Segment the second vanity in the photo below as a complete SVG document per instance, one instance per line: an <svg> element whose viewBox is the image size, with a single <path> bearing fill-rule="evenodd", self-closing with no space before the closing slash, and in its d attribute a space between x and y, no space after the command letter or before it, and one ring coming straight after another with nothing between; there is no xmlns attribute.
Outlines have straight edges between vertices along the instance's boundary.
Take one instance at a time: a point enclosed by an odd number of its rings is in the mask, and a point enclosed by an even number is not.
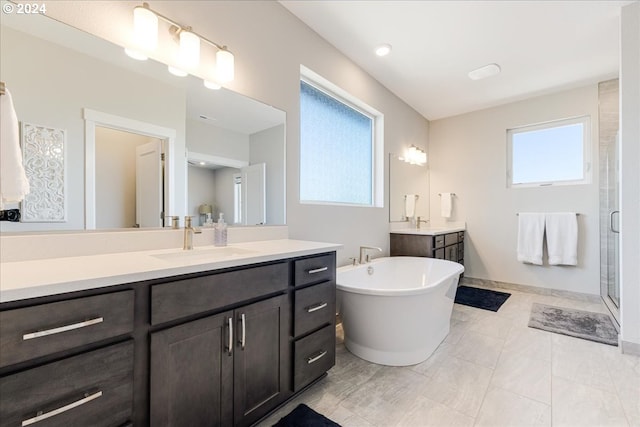
<svg viewBox="0 0 640 427"><path fill-rule="evenodd" d="M465 227L461 225L454 225L454 226L414 229L404 229L392 230L390 233L390 256L411 256L426 257L444 259L464 264L464 243Z"/></svg>
<svg viewBox="0 0 640 427"><path fill-rule="evenodd" d="M4 264L0 320L0 425L33 425L62 426L73 425L116 426L251 425L321 377L335 364L335 293L336 245L286 240L240 244L222 248L199 248L191 253L165 250L17 262ZM58 265L48 280L33 272L11 282L11 269L48 268ZM121 256L130 263L109 264ZM76 271L64 270L74 264Z"/></svg>

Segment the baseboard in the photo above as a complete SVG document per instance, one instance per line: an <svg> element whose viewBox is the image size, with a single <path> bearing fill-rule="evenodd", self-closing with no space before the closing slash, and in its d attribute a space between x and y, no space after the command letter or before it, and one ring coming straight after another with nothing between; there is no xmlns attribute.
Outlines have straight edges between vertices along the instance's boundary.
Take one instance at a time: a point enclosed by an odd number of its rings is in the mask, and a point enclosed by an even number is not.
<svg viewBox="0 0 640 427"><path fill-rule="evenodd" d="M460 284L496 289L508 289L536 294L566 298L592 303L601 303L603 299L598 295L588 294L570 291L547 288L543 288L534 286L517 284L513 283L468 277L464 275L461 279Z"/></svg>
<svg viewBox="0 0 640 427"><path fill-rule="evenodd" d="M625 341L621 341L621 349L623 354L627 354L636 356L640 356L640 343L636 343Z"/></svg>

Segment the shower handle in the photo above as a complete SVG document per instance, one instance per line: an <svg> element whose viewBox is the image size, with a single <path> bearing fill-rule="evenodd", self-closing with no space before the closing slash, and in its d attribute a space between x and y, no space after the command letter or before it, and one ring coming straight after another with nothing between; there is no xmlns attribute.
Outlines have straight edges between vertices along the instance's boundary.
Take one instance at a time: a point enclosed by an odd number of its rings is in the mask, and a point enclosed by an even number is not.
<svg viewBox="0 0 640 427"><path fill-rule="evenodd" d="M609 227L611 232L615 233L619 233L621 231L619 230L614 229L613 222L613 218L614 214L618 214L621 212L618 210L614 210L610 212L610 218Z"/></svg>

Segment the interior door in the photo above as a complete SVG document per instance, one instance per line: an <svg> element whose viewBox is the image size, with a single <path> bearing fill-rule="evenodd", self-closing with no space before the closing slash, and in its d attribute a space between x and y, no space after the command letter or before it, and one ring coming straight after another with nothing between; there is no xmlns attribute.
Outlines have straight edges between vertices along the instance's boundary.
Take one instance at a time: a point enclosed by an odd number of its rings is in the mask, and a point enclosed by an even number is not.
<svg viewBox="0 0 640 427"><path fill-rule="evenodd" d="M162 165L162 145L160 140L154 140L150 142L136 147L136 223L138 227L162 227L163 186Z"/></svg>
<svg viewBox="0 0 640 427"><path fill-rule="evenodd" d="M242 182L242 217L244 225L257 225L266 223L266 163L260 163L241 168Z"/></svg>

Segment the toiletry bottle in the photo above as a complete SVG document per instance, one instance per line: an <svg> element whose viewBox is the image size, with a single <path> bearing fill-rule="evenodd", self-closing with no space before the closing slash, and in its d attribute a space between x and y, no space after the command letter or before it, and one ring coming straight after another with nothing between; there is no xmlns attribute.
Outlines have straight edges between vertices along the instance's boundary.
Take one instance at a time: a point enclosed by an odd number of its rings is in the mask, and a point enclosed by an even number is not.
<svg viewBox="0 0 640 427"><path fill-rule="evenodd" d="M214 236L214 246L227 246L227 225L223 219L224 214L221 212L219 215L219 219L215 225Z"/></svg>

